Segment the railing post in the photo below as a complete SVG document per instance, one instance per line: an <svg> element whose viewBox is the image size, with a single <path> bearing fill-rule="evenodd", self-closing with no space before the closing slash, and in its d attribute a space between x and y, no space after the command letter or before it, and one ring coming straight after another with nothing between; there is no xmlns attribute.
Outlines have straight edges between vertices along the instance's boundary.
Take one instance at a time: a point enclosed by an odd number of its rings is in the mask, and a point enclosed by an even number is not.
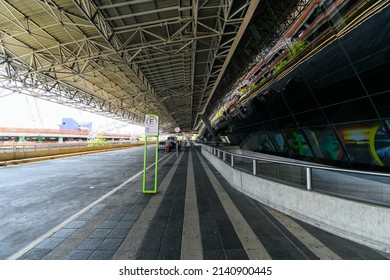
<svg viewBox="0 0 390 280"><path fill-rule="evenodd" d="M310 167L306 167L306 174L307 186L307 190L311 190L312 188L312 171Z"/></svg>
<svg viewBox="0 0 390 280"><path fill-rule="evenodd" d="M256 175L257 173L257 163L256 159L253 159L253 175Z"/></svg>
<svg viewBox="0 0 390 280"><path fill-rule="evenodd" d="M233 168L234 164L234 156L235 155L231 154L231 165Z"/></svg>
<svg viewBox="0 0 390 280"><path fill-rule="evenodd" d="M223 152L223 160L225 163L226 159L226 152Z"/></svg>
<svg viewBox="0 0 390 280"><path fill-rule="evenodd" d="M217 157L220 158L220 150L218 150L217 153Z"/></svg>

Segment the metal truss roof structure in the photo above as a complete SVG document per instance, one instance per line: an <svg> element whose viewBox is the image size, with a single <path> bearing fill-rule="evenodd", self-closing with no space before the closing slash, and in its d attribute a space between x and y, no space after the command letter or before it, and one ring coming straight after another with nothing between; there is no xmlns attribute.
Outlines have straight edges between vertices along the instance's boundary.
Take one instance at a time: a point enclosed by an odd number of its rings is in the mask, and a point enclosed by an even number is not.
<svg viewBox="0 0 390 280"><path fill-rule="evenodd" d="M154 113L160 116L163 130L171 131L178 126L184 131L198 130L214 109L247 69L284 31L284 25L290 25L311 0L241 0L77 0L0 0L0 88L18 92L100 114L131 123L142 124L146 113Z"/></svg>
<svg viewBox="0 0 390 280"><path fill-rule="evenodd" d="M163 129L168 130L178 126L184 131L194 130L199 114L203 114L215 88L216 81L221 78L238 42L260 0L128 0L0 0L0 87L116 118L127 122L139 124L143 123L145 113L154 113L159 115Z"/></svg>

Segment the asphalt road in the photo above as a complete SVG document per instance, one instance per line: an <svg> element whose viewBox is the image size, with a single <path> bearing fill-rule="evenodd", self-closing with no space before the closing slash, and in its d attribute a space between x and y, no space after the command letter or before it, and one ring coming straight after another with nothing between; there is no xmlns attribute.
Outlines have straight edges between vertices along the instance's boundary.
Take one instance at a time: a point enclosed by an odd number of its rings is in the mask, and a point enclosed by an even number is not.
<svg viewBox="0 0 390 280"><path fill-rule="evenodd" d="M135 147L128 149L59 159L5 167L0 168L0 259L5 259L12 255L55 227L142 170L143 166L143 147ZM154 162L154 147L149 147L148 152L148 165Z"/></svg>

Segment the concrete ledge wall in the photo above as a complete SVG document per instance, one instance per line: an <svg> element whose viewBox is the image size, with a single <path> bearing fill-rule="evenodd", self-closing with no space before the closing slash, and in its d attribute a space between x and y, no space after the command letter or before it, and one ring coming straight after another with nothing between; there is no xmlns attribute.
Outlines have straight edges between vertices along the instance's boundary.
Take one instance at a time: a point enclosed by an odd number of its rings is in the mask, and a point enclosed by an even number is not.
<svg viewBox="0 0 390 280"><path fill-rule="evenodd" d="M22 159L34 158L52 156L57 155L77 153L95 151L101 151L115 149L121 149L130 147L135 146L144 145L142 144L127 144L125 145L117 145L103 146L81 147L72 148L58 149L46 150L30 151L20 152L0 153L0 161L8 161Z"/></svg>
<svg viewBox="0 0 390 280"><path fill-rule="evenodd" d="M225 179L231 183L234 188L266 205L286 214L320 228L342 237L388 253L390 252L390 208L376 206L335 197L311 191L303 190L279 183L271 181L233 169L232 167L203 149L202 153L217 170L223 175Z"/></svg>

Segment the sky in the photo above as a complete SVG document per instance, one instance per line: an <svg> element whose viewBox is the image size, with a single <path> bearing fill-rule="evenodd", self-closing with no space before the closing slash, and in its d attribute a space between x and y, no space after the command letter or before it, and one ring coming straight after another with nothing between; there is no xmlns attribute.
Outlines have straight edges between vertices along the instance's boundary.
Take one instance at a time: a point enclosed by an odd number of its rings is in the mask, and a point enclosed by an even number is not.
<svg viewBox="0 0 390 280"><path fill-rule="evenodd" d="M43 128L58 129L62 122L62 118L72 118L79 123L85 123L92 122L92 130L99 130L99 132L106 132L140 135L144 134L144 127L129 124L92 113L87 112L77 109L54 103L18 93L12 93L4 89L0 88L0 127L27 128ZM115 130L111 128L116 127Z"/></svg>

